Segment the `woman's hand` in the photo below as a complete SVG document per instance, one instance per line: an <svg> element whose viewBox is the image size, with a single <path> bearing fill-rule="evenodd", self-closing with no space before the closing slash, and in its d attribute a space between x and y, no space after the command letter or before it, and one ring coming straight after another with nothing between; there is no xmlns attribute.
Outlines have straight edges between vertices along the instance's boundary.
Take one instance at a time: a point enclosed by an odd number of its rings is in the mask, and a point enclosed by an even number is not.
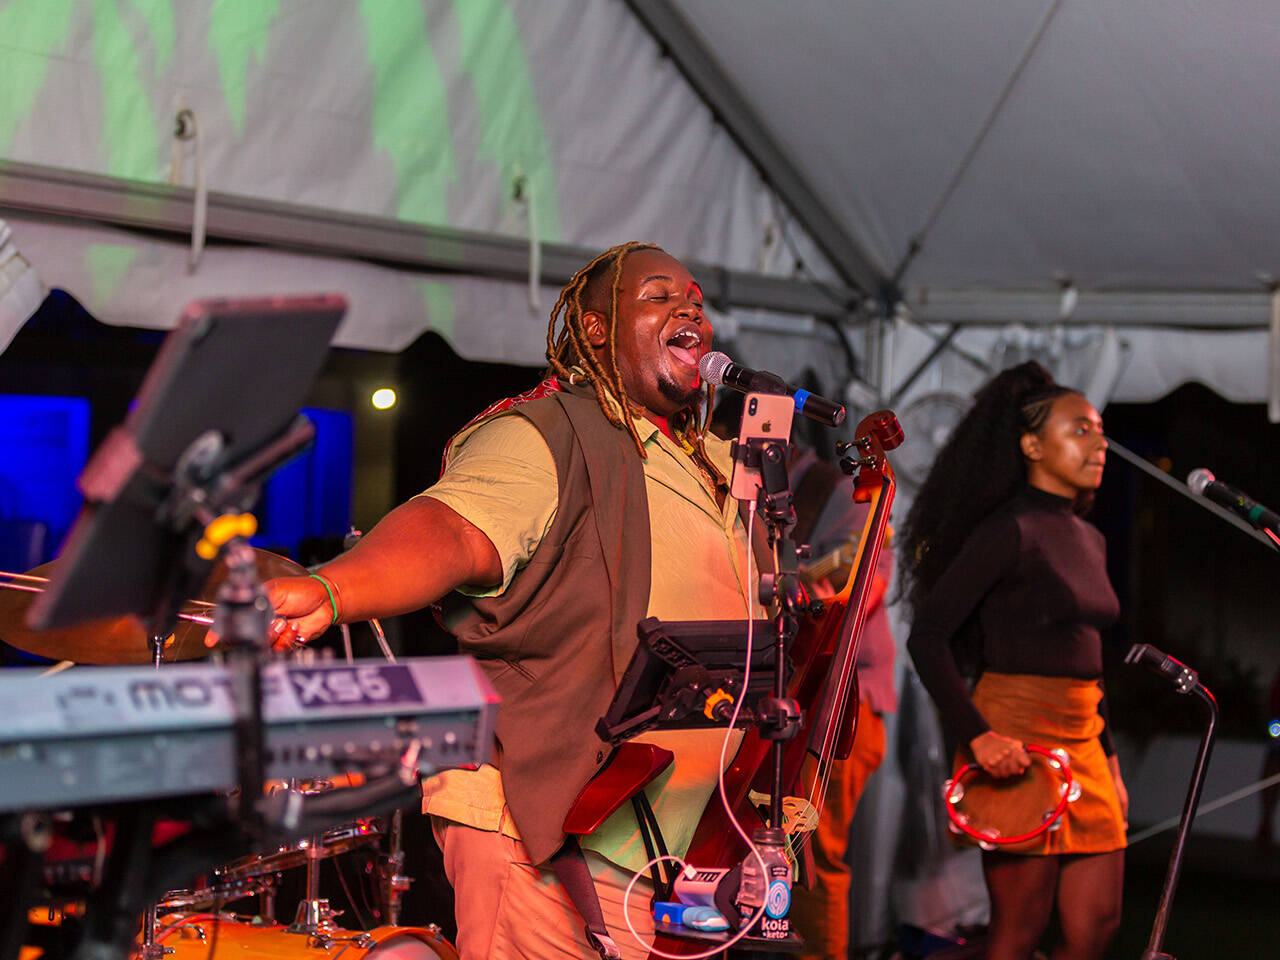
<svg viewBox="0 0 1280 960"><path fill-rule="evenodd" d="M1020 741L989 730L972 739L969 744L976 761L991 776L1001 779L1023 773L1031 764L1031 758Z"/></svg>
<svg viewBox="0 0 1280 960"><path fill-rule="evenodd" d="M1121 775L1117 755L1113 754L1107 758L1109 769L1114 782L1121 809L1125 829L1128 830L1129 796Z"/></svg>

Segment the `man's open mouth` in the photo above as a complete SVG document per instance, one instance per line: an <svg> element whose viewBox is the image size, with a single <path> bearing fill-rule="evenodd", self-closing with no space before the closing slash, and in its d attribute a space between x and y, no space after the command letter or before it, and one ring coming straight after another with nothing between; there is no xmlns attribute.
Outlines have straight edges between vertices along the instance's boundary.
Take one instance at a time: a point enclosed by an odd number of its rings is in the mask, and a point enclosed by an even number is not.
<svg viewBox="0 0 1280 960"><path fill-rule="evenodd" d="M696 369L699 361L702 347L702 338L699 332L693 328L687 328L680 331L666 341L667 348L676 358L680 363Z"/></svg>

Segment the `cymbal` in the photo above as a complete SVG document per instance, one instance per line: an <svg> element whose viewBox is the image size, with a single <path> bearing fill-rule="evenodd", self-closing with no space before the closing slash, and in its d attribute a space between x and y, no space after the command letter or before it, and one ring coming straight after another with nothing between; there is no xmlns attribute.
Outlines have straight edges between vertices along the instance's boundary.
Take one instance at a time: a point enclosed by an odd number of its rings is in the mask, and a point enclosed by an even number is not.
<svg viewBox="0 0 1280 960"><path fill-rule="evenodd" d="M139 619L131 615L82 623L69 627L37 631L26 626L26 615L37 594L23 590L5 589L0 585L0 639L18 649L41 656L87 664L122 664L151 663L152 656L147 633ZM166 644L163 655L165 662L195 659L209 655L203 641L208 624L181 620ZM306 575L306 570L292 560L260 549L254 549L258 577L263 581L277 577ZM225 563L219 560L197 599L182 606L184 613L213 616L210 604L227 574ZM29 570L27 576L52 578L58 559ZM28 586L41 587L38 582Z"/></svg>

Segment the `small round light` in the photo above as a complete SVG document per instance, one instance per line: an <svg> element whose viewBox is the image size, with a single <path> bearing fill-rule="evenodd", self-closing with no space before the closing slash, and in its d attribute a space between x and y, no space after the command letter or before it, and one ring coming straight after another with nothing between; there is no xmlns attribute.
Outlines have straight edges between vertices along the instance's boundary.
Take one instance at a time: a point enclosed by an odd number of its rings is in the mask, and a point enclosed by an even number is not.
<svg viewBox="0 0 1280 960"><path fill-rule="evenodd" d="M383 410L389 409L396 403L397 397L393 389L384 387L374 391L371 397L371 403L376 409Z"/></svg>
<svg viewBox="0 0 1280 960"><path fill-rule="evenodd" d="M1280 738L1280 719L1275 719L1270 722L1268 729L1269 733L1272 738Z"/></svg>

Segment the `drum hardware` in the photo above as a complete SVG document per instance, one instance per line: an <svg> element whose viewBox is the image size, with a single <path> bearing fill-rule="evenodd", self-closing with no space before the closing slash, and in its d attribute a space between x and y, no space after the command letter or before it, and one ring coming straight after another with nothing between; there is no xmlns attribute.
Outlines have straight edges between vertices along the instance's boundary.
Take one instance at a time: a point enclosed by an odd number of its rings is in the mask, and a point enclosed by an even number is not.
<svg viewBox="0 0 1280 960"><path fill-rule="evenodd" d="M306 936L309 944L326 950L336 942L350 942L356 946L365 949L374 946L374 940L365 933L343 931L333 920L344 911L336 911L331 908L328 900L319 896L320 864L323 854L320 838L313 838L308 848L306 886L304 898L298 905L293 923L286 928L287 933Z"/></svg>
<svg viewBox="0 0 1280 960"><path fill-rule="evenodd" d="M151 903L144 912L142 926L142 941L138 954L138 960L158 960L167 954L174 953L173 948L165 947L157 942L155 937L157 922L157 906Z"/></svg>
<svg viewBox="0 0 1280 960"><path fill-rule="evenodd" d="M401 873L404 864L405 856L402 846L403 826L403 811L397 810L391 815L387 833L387 853L380 856L377 870L383 908L383 918L387 924L398 925L403 897L412 884L412 878Z"/></svg>
<svg viewBox="0 0 1280 960"><path fill-rule="evenodd" d="M254 896L273 896L277 879L275 875L242 878L197 889L184 889L168 891L155 907L158 912L166 914L188 911L205 911L218 909L223 905Z"/></svg>

